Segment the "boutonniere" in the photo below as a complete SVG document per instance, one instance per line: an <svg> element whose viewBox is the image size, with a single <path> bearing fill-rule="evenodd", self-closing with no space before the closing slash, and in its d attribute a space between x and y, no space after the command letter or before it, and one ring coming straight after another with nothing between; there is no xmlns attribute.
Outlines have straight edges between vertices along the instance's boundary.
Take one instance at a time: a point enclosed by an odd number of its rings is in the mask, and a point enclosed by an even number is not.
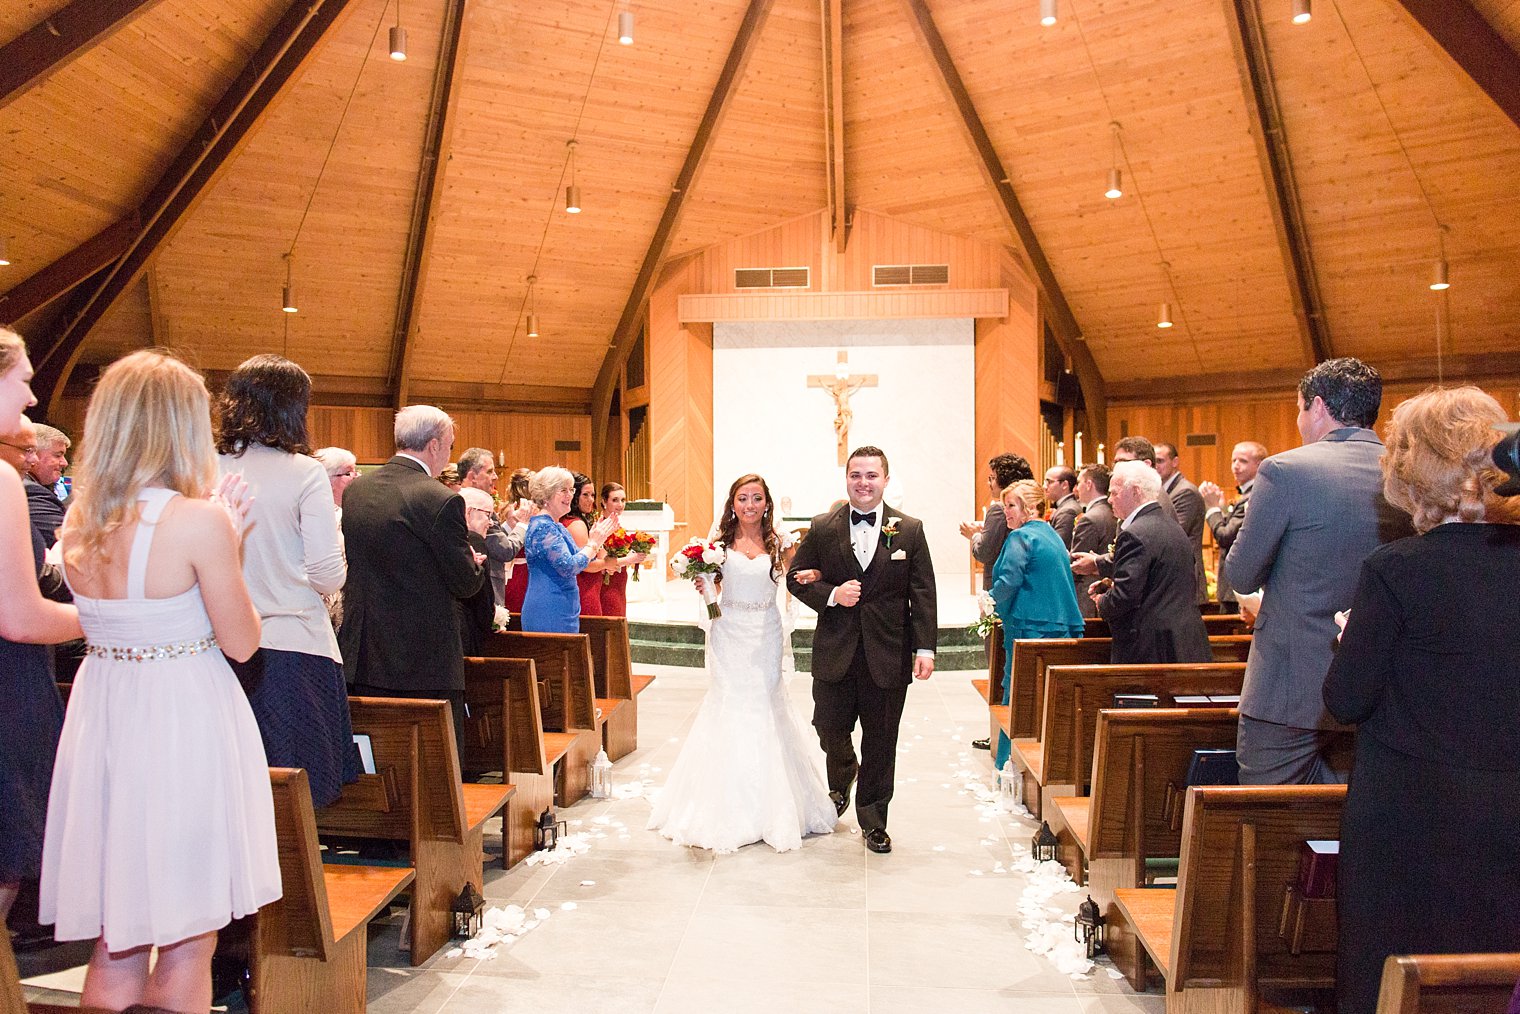
<svg viewBox="0 0 1520 1014"><path fill-rule="evenodd" d="M891 518L884 523L882 529L882 535L888 549L892 549L892 541L899 531L900 518Z"/></svg>

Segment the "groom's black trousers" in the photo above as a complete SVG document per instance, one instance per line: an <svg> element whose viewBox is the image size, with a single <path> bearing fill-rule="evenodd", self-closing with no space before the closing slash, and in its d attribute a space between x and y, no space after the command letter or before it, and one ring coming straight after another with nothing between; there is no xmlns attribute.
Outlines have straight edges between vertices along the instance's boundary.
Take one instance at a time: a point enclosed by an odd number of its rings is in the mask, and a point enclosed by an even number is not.
<svg viewBox="0 0 1520 1014"><path fill-rule="evenodd" d="M813 679L814 723L825 756L829 790L844 793L859 773L855 796L857 818L862 831L887 827L888 806L893 796L898 731L908 688L904 686L887 689L877 685L871 677L863 646L859 644L844 679L834 683ZM861 751L858 763L851 737L857 721L862 731Z"/></svg>

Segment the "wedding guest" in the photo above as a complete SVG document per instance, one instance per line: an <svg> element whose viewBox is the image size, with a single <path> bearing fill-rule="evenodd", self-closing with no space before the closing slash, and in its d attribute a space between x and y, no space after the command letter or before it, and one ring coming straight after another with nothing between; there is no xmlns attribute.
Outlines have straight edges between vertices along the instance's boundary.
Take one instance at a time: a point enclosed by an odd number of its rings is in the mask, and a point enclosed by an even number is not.
<svg viewBox="0 0 1520 1014"><path fill-rule="evenodd" d="M207 391L200 376L175 358L146 349L126 356L105 370L90 399L74 500L61 537L65 565L91 648L71 691L50 794L39 903L40 921L53 924L58 941L95 940L80 1005L117 1011L135 1004L184 1012L208 1010L211 1000L211 961L219 928L280 898L281 882L268 766L252 711L226 659L247 660L259 646L261 621L242 579L238 548L248 506L240 478L218 475Z"/></svg>
<svg viewBox="0 0 1520 1014"><path fill-rule="evenodd" d="M347 488L359 474L356 457L351 451L335 446L329 446L317 450L314 455L324 468L329 480L333 502L341 524L341 511L344 493Z"/></svg>
<svg viewBox="0 0 1520 1014"><path fill-rule="evenodd" d="M622 557L607 556L601 593L602 615L626 617L626 589L630 570L639 566L647 557L647 553L631 553ZM623 512L627 502L626 491L620 483L608 482L601 489L602 517L611 518L621 529Z"/></svg>
<svg viewBox="0 0 1520 1014"><path fill-rule="evenodd" d="M438 480L447 488L452 492L456 492L461 488L462 483L460 474L456 466L448 465L442 469L438 476Z"/></svg>
<svg viewBox="0 0 1520 1014"><path fill-rule="evenodd" d="M983 523L961 523L960 533L971 542L973 557L983 566L983 589L990 589L993 579L993 567L1001 550L1008 529L1002 516L1001 491L1014 482L1025 479L1033 479L1033 472L1027 460L1018 454L1004 453L990 458L985 479L993 498L985 511Z"/></svg>
<svg viewBox="0 0 1520 1014"><path fill-rule="evenodd" d="M510 564L504 589L504 605L510 612L521 613L528 584L528 566L521 550ZM520 517L531 517L534 507L529 489L534 473L531 469L519 468L513 472L509 487L509 503L517 509Z"/></svg>
<svg viewBox="0 0 1520 1014"><path fill-rule="evenodd" d="M1001 622L1005 653L1002 705L1009 705L1013 643L1017 639L1082 637L1085 624L1076 597L1069 564L1069 551L1063 539L1048 522L1040 519L1048 506L1046 496L1032 479L1015 481L1002 492L1002 505L1009 532L993 569L994 581L990 590ZM1000 732L993 762L999 770L1008 759L1011 745L1007 735Z"/></svg>
<svg viewBox="0 0 1520 1014"><path fill-rule="evenodd" d="M505 584L507 567L521 552L525 527L525 518L520 522L514 503L503 503L501 519L493 510L485 535L488 581L491 586L495 604L503 604L505 600ZM475 488L494 498L496 493L497 473L495 462L489 450L472 446L460 456L457 466L462 479L462 488Z"/></svg>
<svg viewBox="0 0 1520 1014"><path fill-rule="evenodd" d="M44 424L36 424L31 427L34 452L28 463L29 474L23 476L33 525L41 531L48 548L56 542L58 529L62 527L66 506L55 491L63 472L68 467L67 454L72 442L62 431Z"/></svg>
<svg viewBox="0 0 1520 1014"><path fill-rule="evenodd" d="M578 548L587 546L590 525L594 523L596 512L596 494L595 485L591 478L576 471L574 475L575 492L570 509L561 520ZM576 575L580 604L580 615L604 615L601 600L602 577L607 568L604 555L595 551L589 564Z"/></svg>
<svg viewBox="0 0 1520 1014"><path fill-rule="evenodd" d="M343 785L357 781L362 769L354 742L339 649L324 598L342 589L347 572L329 476L309 448L306 421L312 383L303 368L282 356L267 354L246 359L229 377L220 403L219 466L221 473L242 475L252 499L243 544L242 573L261 619L259 650L248 661L233 665L248 694L271 766L305 768L314 804L319 809L338 800Z"/></svg>
<svg viewBox="0 0 1520 1014"><path fill-rule="evenodd" d="M466 657L479 657L485 639L491 632L495 615L495 596L489 582L482 582L480 587L473 595L454 600L458 619L462 655ZM466 485L459 490L465 504L466 525L471 549L485 556L489 528L495 520L494 503L490 494L476 487Z"/></svg>
<svg viewBox="0 0 1520 1014"><path fill-rule="evenodd" d="M64 709L57 690L48 644L81 636L76 607L44 600L36 583L43 566L43 540L31 526L20 474L19 441L7 435L4 442L15 456L1 456L0 475L0 574L6 590L0 597L0 666L6 697L0 712L0 925L8 914L22 881L36 879L40 873L47 802ZM32 369L19 334L0 327L0 430L12 435L20 427L22 410L35 403L30 387Z"/></svg>
<svg viewBox="0 0 1520 1014"><path fill-rule="evenodd" d="M586 545L578 547L562 519L568 514L580 484L574 474L559 466L550 466L536 472L530 485L531 498L539 510L529 521L524 550L530 575L522 612L522 629L529 631L578 633L581 602L576 578L595 557L614 524L610 519L603 519L589 528Z"/></svg>
<svg viewBox="0 0 1520 1014"><path fill-rule="evenodd" d="M1337 993L1340 1014L1371 1014L1376 1007L1383 963L1390 954L1520 951L1520 855L1513 843L1520 820L1520 637L1520 602L1513 593L1520 568L1520 499L1496 496L1494 489L1504 478L1490 460L1505 414L1496 399L1474 387L1429 391L1394 408L1381 461L1384 494L1391 505L1411 515L1417 535L1382 545L1366 556L1323 691L1324 703L1337 720L1356 724L1354 761L1342 822L1338 880Z"/></svg>

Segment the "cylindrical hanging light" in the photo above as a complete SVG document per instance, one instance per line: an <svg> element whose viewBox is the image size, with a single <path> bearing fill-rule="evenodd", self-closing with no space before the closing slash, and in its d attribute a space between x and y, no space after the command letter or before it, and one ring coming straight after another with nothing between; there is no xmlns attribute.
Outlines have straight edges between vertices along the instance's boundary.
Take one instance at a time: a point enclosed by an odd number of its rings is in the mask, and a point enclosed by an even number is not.
<svg viewBox="0 0 1520 1014"><path fill-rule="evenodd" d="M1115 121L1110 124L1112 137L1111 166L1107 178L1107 187L1105 191L1105 197L1109 199L1117 199L1123 195L1122 184L1122 173L1120 167L1120 158L1119 139L1120 125Z"/></svg>
<svg viewBox="0 0 1520 1014"><path fill-rule="evenodd" d="M11 263L8 257L8 237L0 236L0 267L9 266Z"/></svg>
<svg viewBox="0 0 1520 1014"><path fill-rule="evenodd" d="M632 11L625 9L618 14L618 42L623 45L631 45L633 41L634 16Z"/></svg>
<svg viewBox="0 0 1520 1014"><path fill-rule="evenodd" d="M536 312L536 275L531 275L527 277L528 289L527 337L534 338L539 337L539 324Z"/></svg>
<svg viewBox="0 0 1520 1014"><path fill-rule="evenodd" d="M1163 329L1172 327L1173 323L1171 317L1171 308L1170 303L1165 301L1161 303L1156 327Z"/></svg>
<svg viewBox="0 0 1520 1014"><path fill-rule="evenodd" d="M1292 0L1292 23L1297 24L1304 24L1309 22L1312 18L1311 0Z"/></svg>
<svg viewBox="0 0 1520 1014"><path fill-rule="evenodd" d="M565 209L567 213L578 214L582 209L580 189L576 183L575 151L577 142L573 139L566 143L569 151L569 177L570 181L566 188L566 194Z"/></svg>
<svg viewBox="0 0 1520 1014"><path fill-rule="evenodd" d="M406 47L407 38L405 29L401 23L401 7L400 0L396 2L396 21L389 31L389 55L392 60L400 62L407 60Z"/></svg>
<svg viewBox="0 0 1520 1014"><path fill-rule="evenodd" d="M1040 24L1043 26L1050 26L1055 24L1058 19L1058 0L1040 0Z"/></svg>
<svg viewBox="0 0 1520 1014"><path fill-rule="evenodd" d="M1444 290L1450 287L1448 269L1448 264L1444 256L1435 262L1432 277L1429 288L1436 291Z"/></svg>
<svg viewBox="0 0 1520 1014"><path fill-rule="evenodd" d="M293 296L292 269L293 253L288 252L283 256L287 266L287 273L282 292L282 302L281 307L283 312L293 314L298 312Z"/></svg>

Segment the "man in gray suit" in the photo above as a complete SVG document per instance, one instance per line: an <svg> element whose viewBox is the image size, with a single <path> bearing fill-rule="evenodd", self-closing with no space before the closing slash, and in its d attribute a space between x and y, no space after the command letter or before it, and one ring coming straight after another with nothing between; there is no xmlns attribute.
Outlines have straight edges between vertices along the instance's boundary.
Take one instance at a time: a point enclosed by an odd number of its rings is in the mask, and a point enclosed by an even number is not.
<svg viewBox="0 0 1520 1014"><path fill-rule="evenodd" d="M1237 747L1241 784L1297 784L1345 782L1350 766L1350 733L1326 713L1321 696L1338 630L1333 614L1350 606L1363 559L1382 542L1412 533L1408 517L1393 510L1383 498L1379 460L1384 447L1372 429L1381 402L1381 381L1377 370L1351 357L1324 361L1306 373L1299 383L1297 424L1304 446L1266 458L1256 476L1248 514L1225 563L1230 583L1239 591L1263 589L1264 596L1256 624L1242 692Z"/></svg>
<svg viewBox="0 0 1520 1014"><path fill-rule="evenodd" d="M1082 509L1075 491L1077 476L1073 469L1063 466L1056 466L1047 470L1044 477L1044 489L1047 501L1051 505L1048 522L1061 537L1069 550L1072 546L1074 525Z"/></svg>
<svg viewBox="0 0 1520 1014"><path fill-rule="evenodd" d="M1223 613L1234 613L1238 607L1234 588L1230 585L1225 566L1227 555L1243 525L1256 475L1267 454L1265 446L1255 441L1244 441L1233 446L1230 466L1239 497L1232 503L1225 504L1224 492L1217 484L1206 481L1198 487L1206 505L1205 522L1211 531L1218 551L1216 597Z"/></svg>
<svg viewBox="0 0 1520 1014"><path fill-rule="evenodd" d="M1154 444L1155 467L1163 482L1163 489L1174 505L1178 519L1193 548L1195 561L1194 573L1197 586L1197 601L1201 605L1209 602L1206 571L1203 561L1202 535L1205 525L1205 504L1197 486L1181 474L1177 446L1166 441Z"/></svg>
<svg viewBox="0 0 1520 1014"><path fill-rule="evenodd" d="M1008 533L1001 502L1001 492L1008 485L1021 479L1033 479L1033 473L1028 461L1020 455L1004 452L989 460L986 482L992 495L992 500L985 512L985 520L980 524L962 522L960 533L970 541L973 556L983 567L983 589L990 589L993 582L993 569Z"/></svg>
<svg viewBox="0 0 1520 1014"><path fill-rule="evenodd" d="M1108 497L1111 473L1105 465L1091 464L1082 468L1076 487L1076 493L1084 509L1075 521L1071 548L1072 552L1108 553L1116 540L1118 522ZM1097 617L1097 610L1088 590L1097 578L1091 575L1075 575L1077 598L1083 617Z"/></svg>
<svg viewBox="0 0 1520 1014"><path fill-rule="evenodd" d="M506 524L494 514L489 520L484 538L488 577L496 606L505 605L504 591L506 578L506 565L522 552L527 521L519 519L511 505L506 508ZM489 450L472 446L460 456L457 466L462 486L478 489L494 497L498 477L495 462Z"/></svg>

